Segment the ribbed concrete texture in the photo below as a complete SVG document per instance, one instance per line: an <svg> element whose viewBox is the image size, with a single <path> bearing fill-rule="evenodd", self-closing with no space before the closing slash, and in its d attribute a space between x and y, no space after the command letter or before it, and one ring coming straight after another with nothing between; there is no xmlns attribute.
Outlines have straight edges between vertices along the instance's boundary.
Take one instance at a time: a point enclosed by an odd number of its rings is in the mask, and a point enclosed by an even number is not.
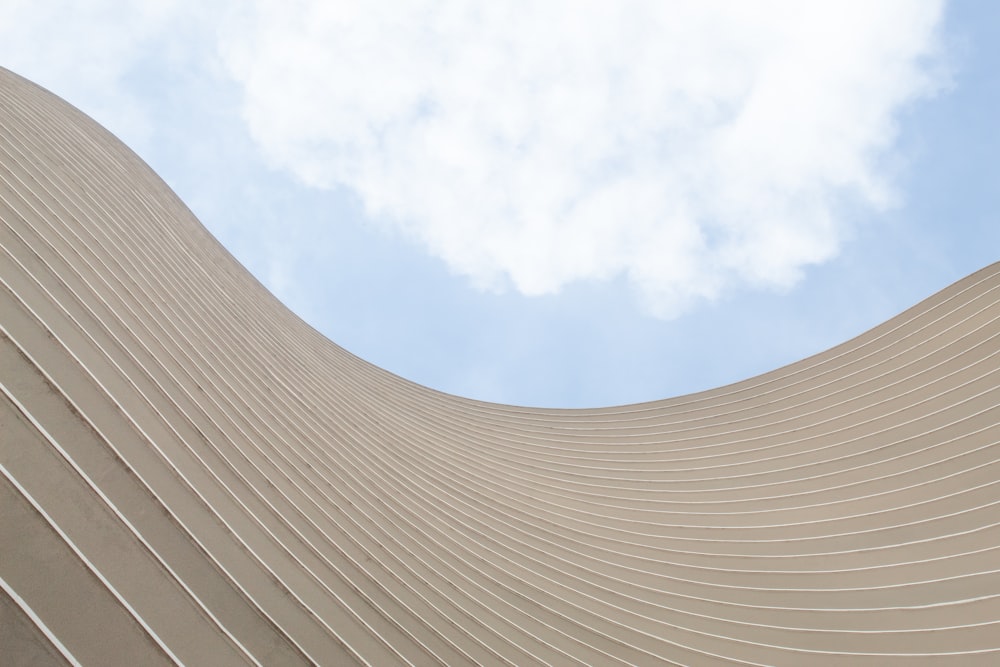
<svg viewBox="0 0 1000 667"><path fill-rule="evenodd" d="M235 261L147 166L108 132L48 92L6 71L0 74L0 607L0 663L111 665L354 664L681 665L1000 665L1000 264L983 269L853 341L773 372L716 390L641 405L583 410L532 409L475 402L415 385L351 356L294 316Z"/></svg>

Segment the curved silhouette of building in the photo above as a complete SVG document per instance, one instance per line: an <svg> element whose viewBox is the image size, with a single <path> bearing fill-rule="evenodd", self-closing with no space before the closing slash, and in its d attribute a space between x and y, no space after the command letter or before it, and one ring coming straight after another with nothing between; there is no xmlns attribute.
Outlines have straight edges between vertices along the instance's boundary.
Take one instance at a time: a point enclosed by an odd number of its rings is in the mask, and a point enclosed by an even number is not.
<svg viewBox="0 0 1000 667"><path fill-rule="evenodd" d="M2 70L0 89L0 659L4 665L307 664L653 665L1000 664L1000 264L979 271L856 339L784 368L716 390L639 405L583 410L534 409L482 403L419 387L347 354L292 314L234 260L141 160L95 122L39 87Z"/></svg>

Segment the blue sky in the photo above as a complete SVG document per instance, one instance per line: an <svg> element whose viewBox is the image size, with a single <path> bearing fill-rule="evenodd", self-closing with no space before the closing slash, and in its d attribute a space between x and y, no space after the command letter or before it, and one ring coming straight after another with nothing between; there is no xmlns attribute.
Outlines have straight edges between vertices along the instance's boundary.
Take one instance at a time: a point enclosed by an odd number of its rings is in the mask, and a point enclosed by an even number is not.
<svg viewBox="0 0 1000 667"><path fill-rule="evenodd" d="M839 2L829 16L810 2L708 3L693 11L683 3L508 3L500 10L453 2L382 3L380 12L356 2L127 2L96 0L81 8L59 2L0 0L0 64L42 84L98 119L149 162L236 257L301 316L345 349L409 379L451 393L506 403L570 407L631 403L693 392L750 377L831 347L887 319L952 282L1000 258L1000 138L1000 4L983 2Z"/></svg>

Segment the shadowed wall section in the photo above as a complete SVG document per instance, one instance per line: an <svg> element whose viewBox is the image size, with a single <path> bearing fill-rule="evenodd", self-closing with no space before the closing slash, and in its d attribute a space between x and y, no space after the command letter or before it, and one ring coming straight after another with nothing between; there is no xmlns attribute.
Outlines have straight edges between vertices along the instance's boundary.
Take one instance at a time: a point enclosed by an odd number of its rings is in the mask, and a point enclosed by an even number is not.
<svg viewBox="0 0 1000 667"><path fill-rule="evenodd" d="M351 356L288 311L233 259L143 162L100 126L49 93L0 69L0 652L4 664L372 664L647 665L997 664L1000 659L1000 265L986 268L856 339L785 368L716 390L641 405L583 410L532 409L475 402L419 387Z"/></svg>

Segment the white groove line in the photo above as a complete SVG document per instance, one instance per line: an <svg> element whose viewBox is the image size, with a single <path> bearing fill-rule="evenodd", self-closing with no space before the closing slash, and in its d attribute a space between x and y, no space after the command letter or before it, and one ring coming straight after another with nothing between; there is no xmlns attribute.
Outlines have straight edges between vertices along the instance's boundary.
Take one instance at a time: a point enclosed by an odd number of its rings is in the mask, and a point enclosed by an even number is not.
<svg viewBox="0 0 1000 667"><path fill-rule="evenodd" d="M77 464L31 413L0 380L0 391L31 424L71 467L102 502L143 546L169 575L174 583L180 586L199 608L223 634L229 641L233 643L244 656L254 664L261 665L203 603L199 598L162 558L159 554L105 494ZM95 428L83 413L77 411L77 415L88 423L90 427ZM10 337L0 323L0 333L17 345ZM70 401L69 397L62 394L66 401Z"/></svg>
<svg viewBox="0 0 1000 667"><path fill-rule="evenodd" d="M79 662L27 603L0 575L0 588L19 606L22 611L45 636L48 640L73 667L82 667Z"/></svg>
<svg viewBox="0 0 1000 667"><path fill-rule="evenodd" d="M153 641L162 652L175 664L182 665L178 658L128 602L110 583L93 563L86 557L66 534L49 516L42 507L8 470L4 465L0 462L0 473L24 498L43 519L46 523L63 541L92 574L98 579L107 591L111 594Z"/></svg>

